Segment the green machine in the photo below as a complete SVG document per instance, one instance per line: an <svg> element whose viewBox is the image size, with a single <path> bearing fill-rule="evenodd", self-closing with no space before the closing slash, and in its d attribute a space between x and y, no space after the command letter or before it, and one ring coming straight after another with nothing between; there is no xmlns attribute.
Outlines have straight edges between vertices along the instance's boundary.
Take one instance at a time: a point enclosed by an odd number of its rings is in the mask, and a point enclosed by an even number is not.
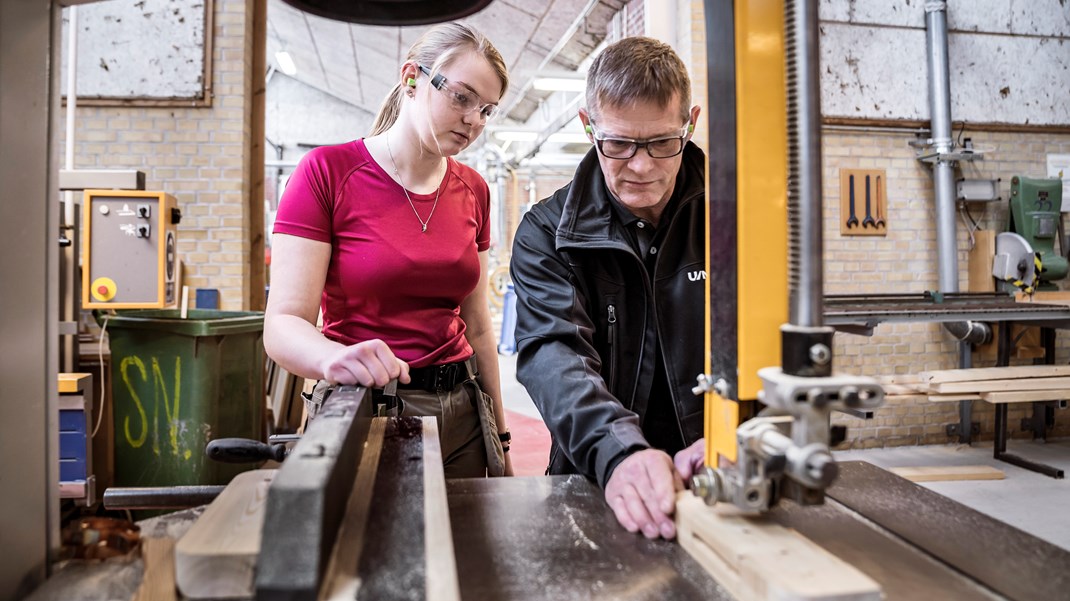
<svg viewBox="0 0 1070 601"><path fill-rule="evenodd" d="M993 275L1004 282L1000 285L1007 291L1023 290L1028 293L1034 290L1056 290L1057 286L1051 282L1066 277L1069 268L1061 232L1062 180L1055 178L1045 179L1014 176L1011 181L1010 212L1008 231L997 236L996 257ZM1055 248L1056 239L1059 239L1059 253ZM1039 257L1039 274L1035 259Z"/></svg>

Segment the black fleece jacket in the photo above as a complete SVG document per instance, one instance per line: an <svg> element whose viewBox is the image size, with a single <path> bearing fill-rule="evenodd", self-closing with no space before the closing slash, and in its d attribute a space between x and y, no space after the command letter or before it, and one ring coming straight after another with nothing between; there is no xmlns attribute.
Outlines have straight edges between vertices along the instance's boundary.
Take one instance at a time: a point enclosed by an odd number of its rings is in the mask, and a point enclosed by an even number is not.
<svg viewBox="0 0 1070 601"><path fill-rule="evenodd" d="M641 430L656 366L655 349L661 351L684 445L697 441L703 434L703 398L690 392L703 367L705 218L704 201L705 154L693 143L687 143L677 184L678 208L671 217L657 226L670 228L658 252L652 280L633 249L620 221L614 218L605 180L593 148L580 163L571 184L533 207L522 219L514 240L511 268L517 299L518 376L541 413L553 438L548 474L582 473L604 487L617 464L630 454L650 446Z"/></svg>

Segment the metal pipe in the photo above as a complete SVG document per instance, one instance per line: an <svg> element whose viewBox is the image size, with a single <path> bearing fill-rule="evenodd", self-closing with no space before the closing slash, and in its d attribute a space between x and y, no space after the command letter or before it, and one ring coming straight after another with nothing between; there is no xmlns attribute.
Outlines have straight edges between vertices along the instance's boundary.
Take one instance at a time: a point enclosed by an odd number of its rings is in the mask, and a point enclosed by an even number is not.
<svg viewBox="0 0 1070 601"><path fill-rule="evenodd" d="M953 148L951 121L950 94L946 10L946 1L931 1L926 3L926 42L928 57L929 95L932 143L934 151L942 154L951 152ZM955 206L954 161L941 159L933 165L935 192L936 231L938 257L938 283L940 292L958 292L957 250L955 224Z"/></svg>
<svg viewBox="0 0 1070 601"><path fill-rule="evenodd" d="M66 87L67 95L67 100L65 120L65 154L64 169L69 170L74 170L74 149L77 100L76 85L77 77L77 30L78 6L71 6L68 10L68 46ZM64 226L73 227L76 202L74 192L66 192L64 204Z"/></svg>
<svg viewBox="0 0 1070 601"><path fill-rule="evenodd" d="M819 67L818 3L813 0L791 0L786 3L788 107L788 186L790 323L797 326L820 327L823 322L823 308L821 130Z"/></svg>
<svg viewBox="0 0 1070 601"><path fill-rule="evenodd" d="M952 124L950 104L950 87L947 18L947 4L943 1L927 1L925 7L931 132L933 149L940 155L953 152ZM955 213L955 161L939 157L933 166L934 194L938 267L938 290L943 293L958 292L958 264ZM986 324L979 322L949 322L944 324L945 330L961 341L978 344L991 340L991 328Z"/></svg>
<svg viewBox="0 0 1070 601"><path fill-rule="evenodd" d="M103 495L103 504L106 509L173 509L194 507L211 503L223 490L226 486L208 485L198 486L151 487L123 488L113 487L106 489Z"/></svg>

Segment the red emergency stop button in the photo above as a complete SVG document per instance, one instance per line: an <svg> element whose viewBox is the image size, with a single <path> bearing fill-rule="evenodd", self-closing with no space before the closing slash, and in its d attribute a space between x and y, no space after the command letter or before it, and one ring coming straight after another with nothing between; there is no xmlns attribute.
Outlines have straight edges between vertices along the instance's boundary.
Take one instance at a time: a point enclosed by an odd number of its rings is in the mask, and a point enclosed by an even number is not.
<svg viewBox="0 0 1070 601"><path fill-rule="evenodd" d="M90 288L93 297L96 301L103 302L110 301L115 297L117 290L116 284L111 278L103 277L99 277L93 281Z"/></svg>

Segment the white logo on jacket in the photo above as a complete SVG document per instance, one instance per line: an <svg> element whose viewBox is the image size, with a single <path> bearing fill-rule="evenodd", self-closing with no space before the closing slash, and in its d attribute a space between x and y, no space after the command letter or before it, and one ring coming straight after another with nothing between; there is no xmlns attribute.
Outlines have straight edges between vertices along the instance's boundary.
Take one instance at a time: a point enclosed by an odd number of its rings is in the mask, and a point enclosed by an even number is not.
<svg viewBox="0 0 1070 601"><path fill-rule="evenodd" d="M698 270L689 272L688 273L688 279L693 282L707 279L707 274L705 270Z"/></svg>

